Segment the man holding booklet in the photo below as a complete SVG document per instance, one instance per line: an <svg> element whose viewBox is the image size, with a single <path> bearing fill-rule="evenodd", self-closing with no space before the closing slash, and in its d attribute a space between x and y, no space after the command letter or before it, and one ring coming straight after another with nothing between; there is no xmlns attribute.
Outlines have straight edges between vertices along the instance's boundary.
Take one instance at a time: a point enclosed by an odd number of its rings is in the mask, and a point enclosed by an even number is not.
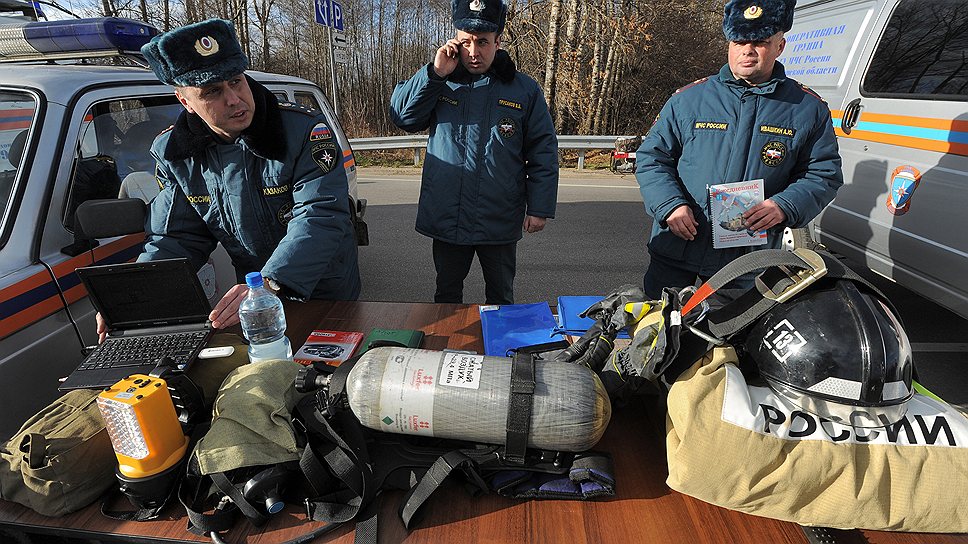
<svg viewBox="0 0 968 544"><path fill-rule="evenodd" d="M840 156L827 104L812 91L786 76L783 66L776 61L787 45L783 34L792 27L795 0L731 0L725 5L723 27L728 43L728 61L718 73L681 88L664 105L638 151L636 175L647 211L655 219L649 244L650 264L644 276L644 288L649 298L659 298L663 287L682 288L709 277L735 258L755 249L779 248L784 227L804 227L833 199L843 182ZM753 279L744 277L728 287L749 287Z"/></svg>

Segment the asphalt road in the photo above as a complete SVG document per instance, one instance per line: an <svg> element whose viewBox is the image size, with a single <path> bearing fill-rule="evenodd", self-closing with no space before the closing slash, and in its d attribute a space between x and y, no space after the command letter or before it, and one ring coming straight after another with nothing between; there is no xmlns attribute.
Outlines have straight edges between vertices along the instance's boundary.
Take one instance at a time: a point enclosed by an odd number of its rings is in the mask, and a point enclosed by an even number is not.
<svg viewBox="0 0 968 544"><path fill-rule="evenodd" d="M646 241L652 220L646 215L634 178L603 172L563 170L556 216L541 233L527 234L519 244L515 296L515 303L546 301L554 305L559 295L603 295L625 284L640 285L648 260ZM368 200L367 219L371 244L359 251L363 281L362 300L383 301L432 302L434 289L434 275L430 240L414 231L419 184L419 169L386 169L368 168L359 170L359 196ZM915 352L915 359L922 384L954 404L968 405L968 321L857 265L853 267L887 294L899 310ZM484 303L484 285L479 266L475 263L465 283L464 303Z"/></svg>

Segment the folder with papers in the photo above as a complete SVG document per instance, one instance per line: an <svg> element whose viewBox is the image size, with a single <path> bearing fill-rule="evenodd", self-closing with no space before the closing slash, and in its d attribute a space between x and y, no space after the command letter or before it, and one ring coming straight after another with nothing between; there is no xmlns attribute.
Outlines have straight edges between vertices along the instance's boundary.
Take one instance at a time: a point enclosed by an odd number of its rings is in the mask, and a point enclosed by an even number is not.
<svg viewBox="0 0 968 544"><path fill-rule="evenodd" d="M510 350L521 347L550 342L557 339L555 336L558 331L558 327L550 308L546 302L529 304L489 305L479 307L485 350L485 355L500 356L508 356Z"/></svg>

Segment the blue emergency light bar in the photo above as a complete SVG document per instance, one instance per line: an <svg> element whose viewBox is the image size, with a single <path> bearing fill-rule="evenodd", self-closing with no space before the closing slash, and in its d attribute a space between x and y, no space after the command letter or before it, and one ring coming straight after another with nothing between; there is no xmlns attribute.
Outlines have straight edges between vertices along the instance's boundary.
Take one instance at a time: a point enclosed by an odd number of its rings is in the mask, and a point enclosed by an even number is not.
<svg viewBox="0 0 968 544"><path fill-rule="evenodd" d="M139 53L142 46L159 33L159 29L140 21L121 18L92 18L57 21L30 22L0 26L0 60L9 61L79 58L102 55L106 53Z"/></svg>

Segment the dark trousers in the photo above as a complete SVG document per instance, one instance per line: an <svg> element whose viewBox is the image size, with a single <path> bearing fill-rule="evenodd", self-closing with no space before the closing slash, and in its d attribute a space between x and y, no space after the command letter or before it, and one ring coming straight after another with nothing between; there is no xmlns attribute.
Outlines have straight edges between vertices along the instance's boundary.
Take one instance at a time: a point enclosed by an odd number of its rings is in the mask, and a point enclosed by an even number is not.
<svg viewBox="0 0 968 544"><path fill-rule="evenodd" d="M434 301L438 303L463 303L463 282L469 272L475 253L480 261L485 282L485 304L513 304L513 282L516 266L516 243L496 245L454 245L434 239L433 244L433 255L436 272L436 289Z"/></svg>
<svg viewBox="0 0 968 544"><path fill-rule="evenodd" d="M643 279L643 286L647 297L651 300L657 300L661 298L662 287L670 287L677 290L696 285L697 279L704 283L712 276L706 275L701 275L696 271L678 262L650 253L650 263ZM755 274L751 273L742 276L726 284L720 289L740 289L745 291L753 286Z"/></svg>

